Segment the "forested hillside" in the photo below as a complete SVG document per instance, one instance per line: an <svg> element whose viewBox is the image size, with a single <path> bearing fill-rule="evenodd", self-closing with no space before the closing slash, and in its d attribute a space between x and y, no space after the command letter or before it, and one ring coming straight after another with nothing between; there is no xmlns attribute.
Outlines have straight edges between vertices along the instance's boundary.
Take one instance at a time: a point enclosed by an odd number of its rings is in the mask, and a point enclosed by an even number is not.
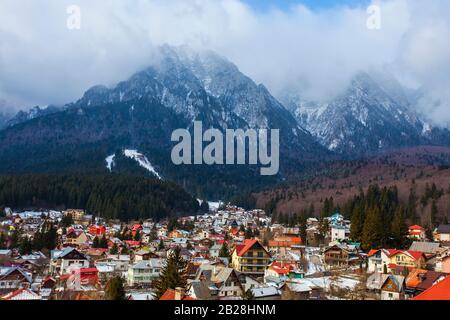
<svg viewBox="0 0 450 320"><path fill-rule="evenodd" d="M159 219L167 216L191 214L196 213L198 209L198 202L180 187L172 183L145 177L122 175L42 175L0 176L0 206L11 207L16 209L39 208L78 208L85 209L87 213L106 218L116 218L126 221L131 219L152 218Z"/></svg>

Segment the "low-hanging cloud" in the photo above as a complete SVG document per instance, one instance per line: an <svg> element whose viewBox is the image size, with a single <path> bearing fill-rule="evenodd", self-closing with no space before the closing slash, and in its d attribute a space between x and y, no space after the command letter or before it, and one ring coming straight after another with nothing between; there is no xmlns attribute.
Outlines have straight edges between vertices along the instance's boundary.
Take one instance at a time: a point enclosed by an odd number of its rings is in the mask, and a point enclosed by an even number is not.
<svg viewBox="0 0 450 320"><path fill-rule="evenodd" d="M152 63L155 47L167 43L171 45L189 45L195 48L206 48L214 50L236 63L241 70L258 82L264 83L275 95L286 89L296 89L307 99L326 99L342 92L355 72L387 67L408 83L423 87L429 94L420 100L419 106L431 119L443 125L450 119L449 101L450 69L449 21L450 7L447 0L382 0L372 2L381 7L381 30L367 29L367 6L349 8L344 5L329 9L313 10L299 4L284 10L257 11L240 0L113 0L103 1L81 0L2 0L0 14L0 97L17 105L60 104L76 100L89 87L96 84L112 85ZM66 11L71 4L81 7L81 30L69 30L66 26L68 15Z"/></svg>

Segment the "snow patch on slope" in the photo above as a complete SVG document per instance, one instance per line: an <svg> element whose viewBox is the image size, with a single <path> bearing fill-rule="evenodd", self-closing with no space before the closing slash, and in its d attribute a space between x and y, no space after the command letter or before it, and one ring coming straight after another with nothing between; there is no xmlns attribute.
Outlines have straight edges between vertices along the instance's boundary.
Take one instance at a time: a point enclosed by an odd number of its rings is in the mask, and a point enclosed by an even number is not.
<svg viewBox="0 0 450 320"><path fill-rule="evenodd" d="M108 156L105 160L107 164L107 168L110 172L112 171L112 167L115 165L114 160L115 156L114 154L109 156Z"/></svg>
<svg viewBox="0 0 450 320"><path fill-rule="evenodd" d="M156 171L150 162L147 158L147 157L135 150L126 149L123 153L125 156L134 160L142 167L147 170L151 173L155 175L158 179L162 179L158 172Z"/></svg>

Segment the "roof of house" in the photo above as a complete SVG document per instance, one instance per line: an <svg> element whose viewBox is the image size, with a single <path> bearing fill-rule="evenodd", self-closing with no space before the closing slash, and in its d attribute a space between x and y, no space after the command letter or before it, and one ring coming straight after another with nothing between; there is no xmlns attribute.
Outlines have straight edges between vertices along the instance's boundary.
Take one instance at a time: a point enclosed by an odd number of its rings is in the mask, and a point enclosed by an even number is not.
<svg viewBox="0 0 450 320"><path fill-rule="evenodd" d="M242 245L236 245L235 251L236 250L238 256L242 256L248 251L256 244L260 242L259 241L255 239L246 239ZM262 248L267 252L263 246L261 245Z"/></svg>
<svg viewBox="0 0 450 320"><path fill-rule="evenodd" d="M450 300L450 276L447 276L447 277L422 293L411 299L414 300Z"/></svg>
<svg viewBox="0 0 450 320"><path fill-rule="evenodd" d="M397 275L389 274L382 284L382 287L388 280L388 279L392 280L395 284L397 287L397 292L401 292L403 289L405 281L405 277L401 275Z"/></svg>
<svg viewBox="0 0 450 320"><path fill-rule="evenodd" d="M422 281L422 275L426 273L428 271L424 269L420 269L416 268L416 269L411 270L406 279L406 287L413 289L417 288L417 287Z"/></svg>
<svg viewBox="0 0 450 320"><path fill-rule="evenodd" d="M425 230L424 228L418 225L413 225L408 228L411 230L423 230L421 231Z"/></svg>
<svg viewBox="0 0 450 320"><path fill-rule="evenodd" d="M432 271L426 271L422 276L422 280L417 287L418 290L424 291L428 289L434 285L439 279L447 276L448 274L440 272Z"/></svg>
<svg viewBox="0 0 450 320"><path fill-rule="evenodd" d="M212 298L211 297L211 291L206 281L195 280L190 283L190 288L198 299L204 300Z"/></svg>
<svg viewBox="0 0 450 320"><path fill-rule="evenodd" d="M437 228L437 232L440 233L450 233L450 224L442 224Z"/></svg>
<svg viewBox="0 0 450 320"><path fill-rule="evenodd" d="M165 293L161 296L159 300L175 300L175 294L176 294L175 290L171 289L167 289ZM198 300L189 296L184 296L180 299L183 300Z"/></svg>
<svg viewBox="0 0 450 320"><path fill-rule="evenodd" d="M278 296L281 294L279 290L275 287L271 286L268 287L252 288L251 291L253 294L255 298L261 298L265 297Z"/></svg>
<svg viewBox="0 0 450 320"><path fill-rule="evenodd" d="M433 254L437 252L438 251L440 247L440 243L434 242L420 242L416 241L414 242L413 242L409 249L411 251L416 251L420 252Z"/></svg>
<svg viewBox="0 0 450 320"><path fill-rule="evenodd" d="M2 296L0 296L0 300L41 300L40 296L29 289L25 288L21 288Z"/></svg>
<svg viewBox="0 0 450 320"><path fill-rule="evenodd" d="M285 275L289 273L295 269L295 268L294 264L288 263L274 262L268 267L280 275Z"/></svg>
<svg viewBox="0 0 450 320"><path fill-rule="evenodd" d="M0 267L0 279L6 277L12 273L16 271L17 271L23 275L26 280L30 283L32 282L32 278L31 275L26 272L21 268L16 266L12 266L14 267Z"/></svg>
<svg viewBox="0 0 450 320"><path fill-rule="evenodd" d="M380 273L374 273L368 277L367 280L366 285L369 290L380 290L382 286L385 282L389 275Z"/></svg>

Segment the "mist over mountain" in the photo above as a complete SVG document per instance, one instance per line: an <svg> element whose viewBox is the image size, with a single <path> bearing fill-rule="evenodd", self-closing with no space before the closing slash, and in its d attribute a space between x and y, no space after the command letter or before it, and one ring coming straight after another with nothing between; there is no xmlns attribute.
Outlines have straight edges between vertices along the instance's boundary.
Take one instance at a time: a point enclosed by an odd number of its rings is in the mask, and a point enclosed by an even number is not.
<svg viewBox="0 0 450 320"><path fill-rule="evenodd" d="M34 114L23 113L20 121L0 132L0 173L56 172L80 171L87 172L107 172L107 158L114 159L115 165L111 167L112 173L129 172L148 174L134 161L123 157L123 150L135 150L148 160L160 175L202 193L217 195L228 189L237 190L249 185L253 186L272 184L287 175L332 154L324 148L305 130L296 121L287 109L271 95L263 85L259 85L240 72L234 64L210 51L193 51L187 48L163 46L160 50L160 61L111 88L100 85L92 87L80 99L57 110L52 108L45 115L45 109L36 108ZM280 128L281 170L279 177L261 177L257 166L174 166L169 155L174 144L169 140L174 129L183 128L192 130L193 121L202 121L204 128Z"/></svg>
<svg viewBox="0 0 450 320"><path fill-rule="evenodd" d="M332 100L325 102L312 101L303 99L300 93L292 92L285 92L280 99L295 116L299 124L311 132L323 146L346 157L360 157L400 148L423 145L448 145L450 141L447 130L430 125L423 114L417 112L415 96L418 93L405 88L390 74L377 72L370 74L362 72L354 77L345 92Z"/></svg>

